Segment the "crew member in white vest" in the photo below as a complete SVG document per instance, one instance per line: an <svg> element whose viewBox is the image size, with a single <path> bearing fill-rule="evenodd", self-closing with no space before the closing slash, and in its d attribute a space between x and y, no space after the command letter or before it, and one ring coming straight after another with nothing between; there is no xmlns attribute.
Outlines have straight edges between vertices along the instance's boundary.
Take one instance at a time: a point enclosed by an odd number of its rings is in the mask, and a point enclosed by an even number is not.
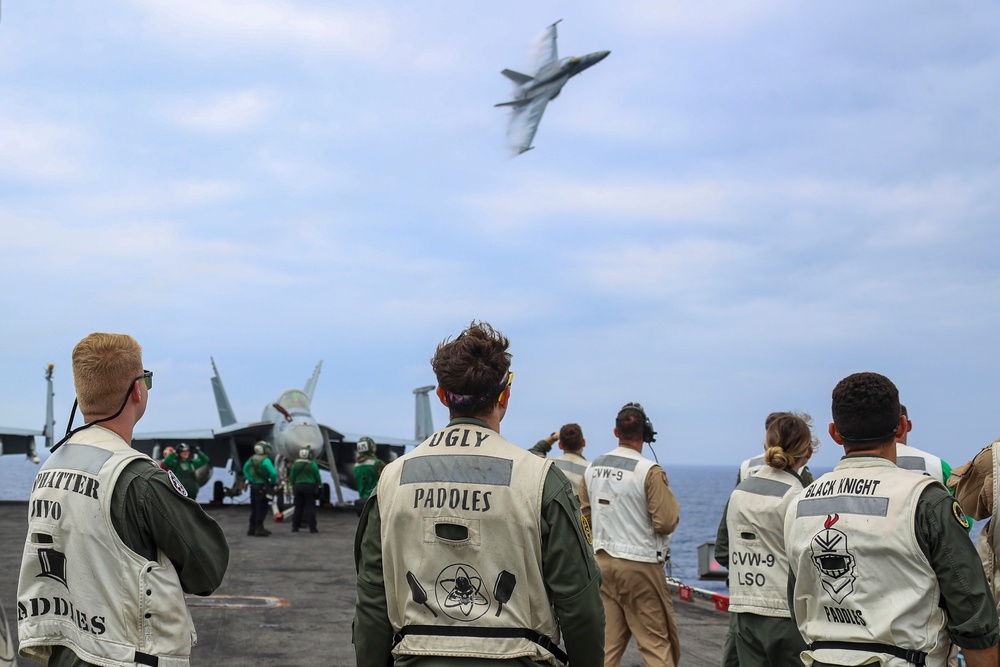
<svg viewBox="0 0 1000 667"><path fill-rule="evenodd" d="M187 494L181 482L149 457L131 448L133 429L146 410L153 372L143 370L140 346L130 335L93 333L75 346L72 361L77 399L85 424L70 432L74 414L70 415L67 437L57 444L35 478L29 501L28 530L20 572L17 596L19 651L22 656L58 667L98 664L110 667L130 667L137 664L159 667L186 667L196 636L183 594L210 595L221 583L229 561L229 547L221 527Z"/></svg>
<svg viewBox="0 0 1000 667"><path fill-rule="evenodd" d="M586 441L583 436L582 429L577 423L570 423L561 427L559 431L554 433L537 443L529 451L543 457L548 454L554 444L558 442L559 447L563 454L552 458L553 464L561 470L571 482L575 494L579 495L579 489L586 471L590 464L582 454L583 449L586 445Z"/></svg>
<svg viewBox="0 0 1000 667"><path fill-rule="evenodd" d="M916 473L930 476L945 486L952 473L952 468L946 461L933 454L909 445L907 441L909 432L913 430L913 421L909 418L906 406L900 403L901 414L906 420L906 427L901 437L897 438L896 449L896 466L909 470ZM967 513L970 533L973 525L973 517Z"/></svg>
<svg viewBox="0 0 1000 667"><path fill-rule="evenodd" d="M614 433L620 445L608 454L596 458L587 471L579 492L584 515L592 520L595 554L603 576L601 592L606 618L605 645L605 667L618 667L630 638L633 634L646 667L672 667L679 664L680 645L670 592L667 588L663 563L669 559L669 538L679 522L679 505L660 466L642 455L643 443L655 441L655 432L641 405L629 402L618 412Z"/></svg>
<svg viewBox="0 0 1000 667"><path fill-rule="evenodd" d="M739 667L735 638L736 634L736 616L731 613L729 627L723 649L722 667ZM724 566L728 567L723 561L727 556L729 548L729 538L727 520L724 512L718 528L714 549L714 554L717 561ZM736 485L747 479L766 467L765 457L763 453L759 455L745 460L740 465L737 476ZM765 419L765 432L777 418L793 414L804 420L810 431L812 430L812 419L807 413L770 412ZM810 484L814 478L808 467L804 465L797 473L803 486ZM819 446L814 437L810 454Z"/></svg>
<svg viewBox="0 0 1000 667"><path fill-rule="evenodd" d="M509 405L512 379L508 339L488 324L474 322L455 339L440 343L431 362L438 382L437 396L449 410L451 422L409 453L387 465L363 511L356 535L357 599L353 638L358 667L441 665L550 666L597 667L603 663L604 615L600 595L601 576L591 550L590 531L567 477L551 463L502 438L499 427Z"/></svg>
<svg viewBox="0 0 1000 667"><path fill-rule="evenodd" d="M808 649L801 654L806 666L879 664L888 667L915 665L945 667L955 645L961 647L968 667L997 666L1000 635L994 601L975 550L966 533L966 515L944 487L928 476L915 475L895 465L896 441L907 425L900 413L897 387L883 375L865 372L846 377L833 389L830 437L845 448L845 454L834 470L809 485L789 508L785 521L785 542L789 563L789 605Z"/></svg>
<svg viewBox="0 0 1000 667"><path fill-rule="evenodd" d="M727 538L722 548L716 543L716 559L729 570L730 604L734 641L739 663L745 667L794 667L802 665L799 655L806 648L796 625L790 618L787 601L788 561L785 552L783 531L785 511L805 486L799 472L813 453L815 439L806 421L798 415L786 413L773 420L765 433L765 467L741 482L732 493L723 515L727 528Z"/></svg>

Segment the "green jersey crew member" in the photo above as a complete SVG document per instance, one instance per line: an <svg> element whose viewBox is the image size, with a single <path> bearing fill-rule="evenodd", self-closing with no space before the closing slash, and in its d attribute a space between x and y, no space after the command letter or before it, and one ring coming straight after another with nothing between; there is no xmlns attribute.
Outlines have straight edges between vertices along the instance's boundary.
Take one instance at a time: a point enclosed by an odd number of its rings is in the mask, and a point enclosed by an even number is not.
<svg viewBox="0 0 1000 667"><path fill-rule="evenodd" d="M292 464L289 475L289 481L293 488L294 506L292 532L298 532L303 522L306 523L311 533L317 533L316 510L316 500L321 482L318 466L313 459L313 449L304 446L299 453L299 458Z"/></svg>
<svg viewBox="0 0 1000 667"><path fill-rule="evenodd" d="M175 450L169 453L163 460L163 466L172 471L181 482L190 498L196 499L201 485L198 480L200 470L209 463L209 457L199 449L194 450L186 443L180 443Z"/></svg>
<svg viewBox="0 0 1000 667"><path fill-rule="evenodd" d="M358 577L354 639L358 667L411 667L430 665L558 666L568 661L575 667L598 667L603 664L603 613L600 598L600 573L594 561L580 507L567 478L548 462L505 440L499 430L511 397L508 340L486 323L474 323L454 340L441 342L432 360L440 399L449 409L451 422L406 455L387 465L359 523L355 549ZM561 630L566 652L559 647Z"/></svg>
<svg viewBox="0 0 1000 667"><path fill-rule="evenodd" d="M375 489L380 475L386 464L377 456L377 445L371 437L364 436L356 443L356 461L353 470L353 474L361 505L365 502Z"/></svg>
<svg viewBox="0 0 1000 667"><path fill-rule="evenodd" d="M247 535L254 536L269 536L271 532L263 527L263 522L267 516L269 504L268 493L278 480L277 473L269 457L271 446L267 441L258 441L254 446L254 454L244 463L243 474L250 487L250 502L251 510Z"/></svg>

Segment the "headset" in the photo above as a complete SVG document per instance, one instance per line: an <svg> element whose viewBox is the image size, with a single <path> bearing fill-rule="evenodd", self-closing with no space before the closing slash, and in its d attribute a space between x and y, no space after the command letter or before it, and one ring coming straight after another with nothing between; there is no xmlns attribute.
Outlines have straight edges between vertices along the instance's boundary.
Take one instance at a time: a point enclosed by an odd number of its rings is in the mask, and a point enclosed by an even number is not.
<svg viewBox="0 0 1000 667"><path fill-rule="evenodd" d="M628 402L620 409L619 414L626 410L634 410L640 413L643 419L643 442L650 443L655 442L656 431L654 429L650 419L646 414L641 404L637 402Z"/></svg>

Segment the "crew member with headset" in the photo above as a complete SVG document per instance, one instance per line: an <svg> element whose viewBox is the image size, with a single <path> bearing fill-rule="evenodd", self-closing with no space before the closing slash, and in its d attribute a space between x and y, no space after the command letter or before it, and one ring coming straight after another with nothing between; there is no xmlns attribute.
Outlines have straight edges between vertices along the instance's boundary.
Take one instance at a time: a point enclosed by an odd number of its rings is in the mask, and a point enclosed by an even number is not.
<svg viewBox="0 0 1000 667"><path fill-rule="evenodd" d="M167 454L163 460L163 466L167 469L172 470L183 485L189 498L196 499L201 486L198 480L198 471L209 463L209 457L199 449L194 449L186 443L180 443L175 450Z"/></svg>
<svg viewBox="0 0 1000 667"><path fill-rule="evenodd" d="M306 523L311 533L318 533L316 514L316 500L321 482L318 465L313 459L313 450L309 447L303 447L299 452L299 458L292 464L289 475L289 481L292 486L294 497L294 504L292 532L299 532L302 522Z"/></svg>
<svg viewBox="0 0 1000 667"><path fill-rule="evenodd" d="M801 654L806 665L862 665L944 667L959 646L969 667L997 667L998 617L979 557L966 533L967 521L960 505L932 477L914 474L896 466L896 440L906 428L906 418L901 415L898 390L887 377L866 371L843 378L833 390L830 438L844 447L845 455L832 472L818 478L801 493L786 514L784 530L789 569L788 593L790 610L809 649Z"/></svg>
<svg viewBox="0 0 1000 667"><path fill-rule="evenodd" d="M358 525L355 553L358 575L354 640L358 667L377 667L428 664L440 665L551 666L598 667L603 661L603 613L600 600L600 573L593 558L584 521L568 480L551 462L533 455L500 436L500 425L511 399L509 340L486 323L474 323L457 337L440 343L431 362L439 384L436 395L449 410L451 422L406 455L387 465ZM565 649L559 648L561 630Z"/></svg>
<svg viewBox="0 0 1000 667"><path fill-rule="evenodd" d="M587 470L580 492L583 514L592 521L594 551L603 576L601 592L606 618L605 649L605 667L617 667L633 633L646 667L674 667L679 664L680 645L671 596L666 584L663 563L669 559L669 540L679 521L679 505L660 466L642 455L643 444L655 440L655 431L640 403L628 403L618 412L614 433L619 442L618 448L594 460Z"/></svg>
<svg viewBox="0 0 1000 667"><path fill-rule="evenodd" d="M268 513L269 500L268 495L273 492L273 487L278 481L277 473L272 462L269 457L271 446L267 441L260 440L254 446L254 453L243 465L243 475L249 484L251 513L247 535L252 536L268 536L272 533L262 525Z"/></svg>
<svg viewBox="0 0 1000 667"><path fill-rule="evenodd" d="M353 469L353 475L359 496L355 504L359 517L365 503L376 487L380 475L386 464L377 455L377 446L374 440L368 436L362 436L356 444L356 460Z"/></svg>

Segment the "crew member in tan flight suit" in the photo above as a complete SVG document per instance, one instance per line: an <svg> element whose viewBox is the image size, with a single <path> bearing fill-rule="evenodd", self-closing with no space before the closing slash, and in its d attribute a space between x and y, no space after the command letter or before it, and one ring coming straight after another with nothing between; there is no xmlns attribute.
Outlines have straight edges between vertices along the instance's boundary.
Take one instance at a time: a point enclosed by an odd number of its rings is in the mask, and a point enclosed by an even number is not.
<svg viewBox="0 0 1000 667"><path fill-rule="evenodd" d="M673 667L679 664L680 645L670 592L667 588L663 564L669 557L669 537L679 522L679 505L660 466L642 455L644 442L653 442L655 433L641 405L629 402L618 412L614 432L619 441L618 449L593 461L580 488L580 497L584 515L592 521L595 555L602 572L601 596L604 604L606 620L604 667L618 667L630 638L634 634L646 667Z"/></svg>

